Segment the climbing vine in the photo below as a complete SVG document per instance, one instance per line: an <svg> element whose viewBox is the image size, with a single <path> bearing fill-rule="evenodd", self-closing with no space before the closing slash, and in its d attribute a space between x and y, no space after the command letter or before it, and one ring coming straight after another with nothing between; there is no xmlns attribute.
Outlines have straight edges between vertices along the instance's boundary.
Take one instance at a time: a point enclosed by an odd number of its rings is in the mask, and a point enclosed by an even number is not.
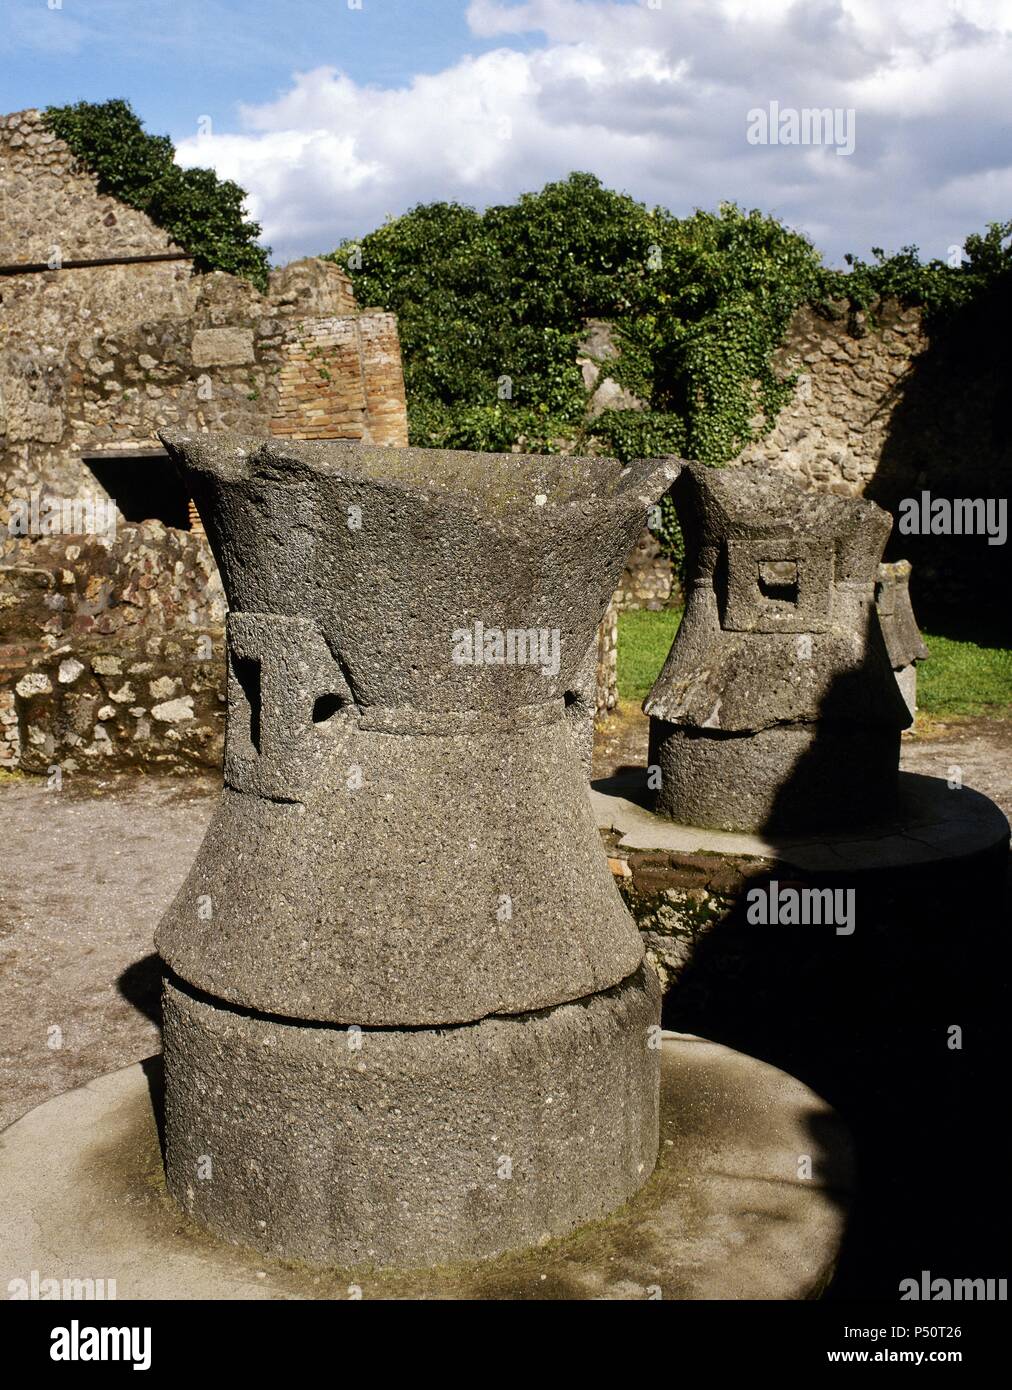
<svg viewBox="0 0 1012 1390"><path fill-rule="evenodd" d="M904 304L922 306L928 325L937 327L991 294L1012 275L1012 220L989 223L985 232L970 234L962 247L953 247L951 259L922 261L917 246L908 246L888 258L882 248L873 248L874 261L868 263L850 255L845 258L849 268L846 272L824 271L820 281L818 301L845 299L851 309L870 311L874 321L874 308L879 302L893 297Z"/></svg>
<svg viewBox="0 0 1012 1390"><path fill-rule="evenodd" d="M922 261L915 246L888 257L880 249L871 264L849 256L847 271L827 270L810 241L772 217L729 204L681 218L605 188L591 173L575 173L511 204L480 212L451 202L421 205L330 254L351 274L359 301L398 312L412 443L476 449L600 449L622 459L675 452L719 466L769 430L794 388L794 379L778 370L776 355L794 311L804 302L823 312L858 312L874 327L876 305L888 296L923 307L929 319L940 320L977 300L1009 273L1011 223L992 223L984 234L969 237L955 262ZM590 318L610 323L617 355L600 363L600 373L626 389L643 408L588 411L588 391L577 364L581 339ZM670 510L665 513L663 540L674 557L681 551L676 520Z"/></svg>
<svg viewBox="0 0 1012 1390"><path fill-rule="evenodd" d="M360 302L380 304L399 313L412 442L476 448L602 446L625 458L644 452L683 450L712 464L732 458L775 413L791 388L773 370L772 358L793 309L817 289L821 263L809 242L771 218L730 205L682 219L607 189L592 174L576 173L508 205L481 212L448 202L419 206L355 242L344 242L331 256L351 274ZM644 402L643 411L610 409L587 421L587 393L576 360L584 323L596 317L613 325L621 356L607 363L606 373Z"/></svg>
<svg viewBox="0 0 1012 1390"><path fill-rule="evenodd" d="M262 227L244 216L245 191L232 181L220 179L211 169L197 168L183 169L174 162L174 148L168 137L148 134L127 101L112 100L99 104L85 102L46 109L43 116L50 130L69 145L77 159L97 177L99 191L145 213L193 258L197 271L222 270L251 280L259 289L266 289L270 249L257 243Z"/></svg>

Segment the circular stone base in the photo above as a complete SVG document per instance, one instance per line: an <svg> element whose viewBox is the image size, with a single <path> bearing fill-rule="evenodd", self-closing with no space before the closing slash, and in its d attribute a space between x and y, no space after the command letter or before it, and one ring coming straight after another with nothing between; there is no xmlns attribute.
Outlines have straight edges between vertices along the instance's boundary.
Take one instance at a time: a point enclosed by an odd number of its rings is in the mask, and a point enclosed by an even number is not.
<svg viewBox="0 0 1012 1390"><path fill-rule="evenodd" d="M721 830L800 832L843 827L895 812L900 729L824 725L780 725L755 732L732 735L684 728L651 717L649 763L661 769L654 810L675 822Z"/></svg>
<svg viewBox="0 0 1012 1390"><path fill-rule="evenodd" d="M727 832L674 822L646 808L648 792L646 774L638 771L634 775L598 780L590 791L599 830L615 831L620 850L662 850L680 853L754 857L780 861L805 874L834 873L848 875L883 872L904 877L904 887L913 894L926 884L932 896L938 891L928 871L952 881L965 894L967 883L959 874L985 874L992 897L1002 892L1009 844L1009 824L999 807L979 792L924 775L901 772L898 779L898 807L893 818L873 820L860 829L833 833L791 834Z"/></svg>
<svg viewBox="0 0 1012 1390"><path fill-rule="evenodd" d="M161 1107L159 1058L126 1068L39 1106L0 1135L0 1288L46 1294L46 1280L105 1280L100 1296L128 1299L391 1298L425 1299L794 1299L818 1296L831 1274L842 1234L852 1178L849 1135L834 1112L800 1082L761 1062L691 1036L665 1034L662 1050L661 1138L657 1169L636 1196L608 1218L540 1247L486 1261L427 1270L312 1270L219 1242L184 1218L165 1191L156 1115Z"/></svg>
<svg viewBox="0 0 1012 1390"><path fill-rule="evenodd" d="M640 1188L653 1169L658 1142L660 988L652 968L644 967L609 991L538 1012L439 1029L350 1029L295 1023L236 1011L167 979L163 990L167 1186L183 1211L214 1234L277 1258L300 1259L316 1266L412 1266L491 1257L537 1244L607 1215Z"/></svg>

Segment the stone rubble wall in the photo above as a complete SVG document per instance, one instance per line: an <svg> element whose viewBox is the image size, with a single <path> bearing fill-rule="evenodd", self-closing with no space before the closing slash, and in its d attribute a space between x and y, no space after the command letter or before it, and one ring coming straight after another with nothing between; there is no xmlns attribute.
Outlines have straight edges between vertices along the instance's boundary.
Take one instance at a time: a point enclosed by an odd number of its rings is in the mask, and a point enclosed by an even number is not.
<svg viewBox="0 0 1012 1390"><path fill-rule="evenodd" d="M642 609L659 610L668 606L674 594L677 599L679 591L671 561L661 554L660 542L654 533L645 528L629 558L614 600L617 608L621 611Z"/></svg>
<svg viewBox="0 0 1012 1390"><path fill-rule="evenodd" d="M155 225L145 214L97 192L95 177L78 163L70 148L45 127L39 112L31 109L0 117L0 262L48 262L57 249L64 259L127 255L141 255L180 250L165 231Z"/></svg>
<svg viewBox="0 0 1012 1390"><path fill-rule="evenodd" d="M806 305L795 312L774 363L782 376L798 373L793 398L782 408L770 433L744 449L728 466L766 467L788 474L791 480L807 490L859 497L874 483L890 441L893 416L918 359L930 346L919 309L888 302L874 307L874 324L863 314L852 314L837 305L833 317L823 317ZM645 531L629 562L618 597L621 608L661 608L671 599L672 571L651 534Z"/></svg>
<svg viewBox="0 0 1012 1390"><path fill-rule="evenodd" d="M805 305L794 314L784 343L775 360L781 376L798 373L794 394L765 438L748 446L733 462L734 466L767 466L790 475L793 481L808 489L846 496L861 496L875 477L889 436L892 412L904 380L928 345L920 310L888 302L875 307L874 327L865 314L848 314L841 305L833 317L823 317Z"/></svg>
<svg viewBox="0 0 1012 1390"><path fill-rule="evenodd" d="M72 771L87 767L220 765L223 722L223 596L208 544L200 531L178 531L155 522L118 526L116 537L11 535L12 506L36 498L88 499L108 496L81 456L89 452L124 455L158 446L159 429L223 430L298 438L346 438L387 445L407 445L407 420L396 316L375 310L359 311L348 275L337 265L310 257L271 273L266 295L248 282L224 273L196 274L189 259L0 276L0 764L42 771L55 764ZM37 110L0 117L0 265L179 252L167 234L139 212L97 192L96 179L43 124Z"/></svg>
<svg viewBox="0 0 1012 1390"><path fill-rule="evenodd" d="M161 428L232 429L266 436L276 420L290 438L369 438L378 443L407 444L407 420L395 316L358 310L349 278L338 265L312 258L272 272L266 296L248 282L223 273L196 275L189 260L48 271L0 278L3 335L0 353L0 520L6 520L8 499L41 489L70 498L102 491L80 457L85 450L151 447ZM46 130L37 111L0 117L0 264L47 261L57 247L63 260L179 251L146 216L98 193L95 177L77 164L69 148ZM310 406L289 391L287 371L299 343L313 344L315 386L327 390Z"/></svg>
<svg viewBox="0 0 1012 1390"><path fill-rule="evenodd" d="M596 717L601 718L614 710L618 703L617 662L618 632L618 607L613 599L598 630L596 685Z"/></svg>
<svg viewBox="0 0 1012 1390"><path fill-rule="evenodd" d="M114 540L104 536L46 536L33 544L28 565L22 543L0 543L0 765L42 773L57 765L68 772L129 767L210 767L221 765L224 699L224 595L205 537L148 521L139 527L120 527Z"/></svg>

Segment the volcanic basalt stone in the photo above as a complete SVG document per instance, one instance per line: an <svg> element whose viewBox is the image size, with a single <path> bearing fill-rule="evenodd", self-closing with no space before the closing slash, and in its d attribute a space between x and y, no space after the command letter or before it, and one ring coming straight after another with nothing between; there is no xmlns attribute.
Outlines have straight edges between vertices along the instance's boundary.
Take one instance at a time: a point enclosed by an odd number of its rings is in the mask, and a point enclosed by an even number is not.
<svg viewBox="0 0 1012 1390"><path fill-rule="evenodd" d="M317 1262L427 1263L494 1253L562 1232L613 1208L645 1181L655 1157L659 1073L648 1042L659 1021L659 991L642 966L643 947L601 854L583 764L585 658L647 509L677 476L678 462L593 460L308 444L207 435L164 438L198 504L228 595L228 699L223 795L191 873L160 924L156 944L170 972L166 987L167 1174L175 1199L199 1221L230 1239ZM489 1155L512 1160L512 1177L489 1173ZM199 1176L204 1155L215 1176Z"/></svg>
<svg viewBox="0 0 1012 1390"><path fill-rule="evenodd" d="M238 1006L305 1020L386 1027L458 1023L541 1008L610 987L636 970L643 949L600 852L580 760L581 728L565 706L647 507L677 474L677 464L655 460L624 467L613 461L308 444L203 435L164 437L201 510L228 596L229 689L223 796L191 873L161 923L155 944L169 967L189 984ZM534 661L474 665L452 659L476 630L558 635Z"/></svg>
<svg viewBox="0 0 1012 1390"><path fill-rule="evenodd" d="M883 636L897 684L911 714L916 712L917 663L927 659L929 653L918 628L910 599L909 584L912 567L909 561L901 560L891 563L881 563L878 568L876 592L876 607Z"/></svg>
<svg viewBox="0 0 1012 1390"><path fill-rule="evenodd" d="M607 1214L642 1186L656 1161L660 988L647 965L610 991L549 1010L439 1030L349 1030L289 1023L228 1009L167 980L164 993L165 1059L171 1071L165 1120L168 1188L183 1210L214 1233L270 1255L335 1266L425 1265L485 1257L535 1244Z"/></svg>
<svg viewBox="0 0 1012 1390"><path fill-rule="evenodd" d="M775 473L740 468L720 470L689 464L681 474L672 492L687 545L690 583L685 614L666 662L643 707L651 717L650 763L660 771L655 810L682 823L727 830L811 830L863 823L889 814L895 804L900 732L911 720L894 680L874 607L877 566L891 526L887 513L869 501L803 492Z"/></svg>

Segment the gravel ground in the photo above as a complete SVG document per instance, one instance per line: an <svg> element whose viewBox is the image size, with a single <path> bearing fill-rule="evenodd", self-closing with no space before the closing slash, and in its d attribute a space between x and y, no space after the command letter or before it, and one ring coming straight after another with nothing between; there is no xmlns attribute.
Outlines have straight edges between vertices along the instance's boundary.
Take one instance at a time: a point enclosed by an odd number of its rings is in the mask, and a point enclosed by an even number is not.
<svg viewBox="0 0 1012 1390"><path fill-rule="evenodd" d="M102 781L67 781L61 791L48 790L43 780L9 777L0 780L0 844L3 848L4 890L0 907L0 1128L51 1096L158 1051L158 972L152 945L154 927L191 864L212 809L216 788L212 780L124 777ZM945 777L953 765L961 766L964 783L986 793L1012 816L1012 723L977 720L947 726L934 724L904 741L903 767ZM623 764L641 762L646 752L646 719L630 701L600 738L594 764L600 776Z"/></svg>
<svg viewBox="0 0 1012 1390"><path fill-rule="evenodd" d="M0 784L0 839L4 888L0 910L0 1128L51 1096L159 1050L158 973L151 942L155 926L192 862L213 806L215 783L126 776L101 782L65 781L63 791L47 790L44 779L6 778Z"/></svg>

